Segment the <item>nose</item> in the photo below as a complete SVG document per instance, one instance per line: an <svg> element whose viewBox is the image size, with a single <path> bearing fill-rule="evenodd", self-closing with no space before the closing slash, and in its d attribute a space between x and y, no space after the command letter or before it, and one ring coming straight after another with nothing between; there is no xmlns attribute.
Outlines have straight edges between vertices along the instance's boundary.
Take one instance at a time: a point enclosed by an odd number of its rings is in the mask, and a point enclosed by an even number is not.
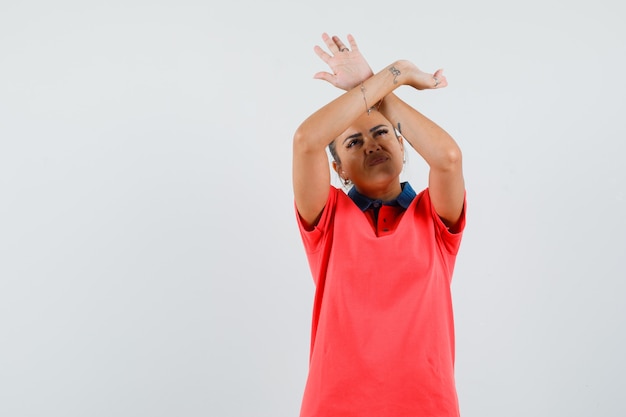
<svg viewBox="0 0 626 417"><path fill-rule="evenodd" d="M370 154L374 152L379 151L381 148L379 144L376 140L372 138L367 138L369 139L366 139L365 147L366 153Z"/></svg>

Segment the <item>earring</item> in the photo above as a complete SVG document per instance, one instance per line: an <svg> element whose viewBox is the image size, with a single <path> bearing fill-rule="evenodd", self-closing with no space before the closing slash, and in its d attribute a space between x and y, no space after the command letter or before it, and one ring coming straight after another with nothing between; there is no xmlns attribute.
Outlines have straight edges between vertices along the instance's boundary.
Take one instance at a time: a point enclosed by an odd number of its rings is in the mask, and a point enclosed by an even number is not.
<svg viewBox="0 0 626 417"><path fill-rule="evenodd" d="M350 184L350 180L346 178L344 178L341 174L340 177L345 187L346 186ZM342 170L341 173L345 175L345 171Z"/></svg>

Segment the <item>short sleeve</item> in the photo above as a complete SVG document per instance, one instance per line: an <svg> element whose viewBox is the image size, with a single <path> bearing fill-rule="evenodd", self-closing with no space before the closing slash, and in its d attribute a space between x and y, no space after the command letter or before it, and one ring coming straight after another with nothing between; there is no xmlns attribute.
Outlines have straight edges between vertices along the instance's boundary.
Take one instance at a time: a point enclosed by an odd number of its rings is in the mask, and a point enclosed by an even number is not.
<svg viewBox="0 0 626 417"><path fill-rule="evenodd" d="M426 194L430 208L431 215L435 224L437 234L446 251L455 256L458 252L466 222L466 196L464 196L463 208L459 219L457 223L454 227L454 231L452 231L445 225L440 217L435 210L430 199L428 192Z"/></svg>
<svg viewBox="0 0 626 417"><path fill-rule="evenodd" d="M317 224L312 229L308 230L298 212L294 201L294 209L295 209L298 226L306 252L308 254L318 252L322 245L324 236L326 235L332 223L332 219L335 209L338 196L336 195L340 192L336 187L330 186L328 198Z"/></svg>

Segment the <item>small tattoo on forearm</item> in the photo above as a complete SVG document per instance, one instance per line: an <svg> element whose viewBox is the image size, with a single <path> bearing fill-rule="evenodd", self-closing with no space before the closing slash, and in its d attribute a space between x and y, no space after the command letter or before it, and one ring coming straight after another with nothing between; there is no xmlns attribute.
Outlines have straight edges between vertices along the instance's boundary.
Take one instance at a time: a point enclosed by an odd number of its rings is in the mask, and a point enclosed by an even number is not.
<svg viewBox="0 0 626 417"><path fill-rule="evenodd" d="M397 77L402 73L397 69L394 67L396 66L393 66L389 68L389 70L394 76L393 84L397 84Z"/></svg>

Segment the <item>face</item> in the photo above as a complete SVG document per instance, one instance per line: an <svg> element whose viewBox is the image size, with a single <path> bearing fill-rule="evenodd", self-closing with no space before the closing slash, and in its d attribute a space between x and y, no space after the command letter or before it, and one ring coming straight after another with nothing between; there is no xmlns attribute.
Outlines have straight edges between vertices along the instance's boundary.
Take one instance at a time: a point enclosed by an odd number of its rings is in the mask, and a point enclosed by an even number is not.
<svg viewBox="0 0 626 417"><path fill-rule="evenodd" d="M403 167L403 147L402 138L397 138L391 124L380 112L374 111L369 114L364 114L360 117L342 134L335 141L335 147L340 163L335 163L334 167L342 179L350 179L359 192L372 198L383 198L389 195L393 198L400 192L400 184L399 177Z"/></svg>

